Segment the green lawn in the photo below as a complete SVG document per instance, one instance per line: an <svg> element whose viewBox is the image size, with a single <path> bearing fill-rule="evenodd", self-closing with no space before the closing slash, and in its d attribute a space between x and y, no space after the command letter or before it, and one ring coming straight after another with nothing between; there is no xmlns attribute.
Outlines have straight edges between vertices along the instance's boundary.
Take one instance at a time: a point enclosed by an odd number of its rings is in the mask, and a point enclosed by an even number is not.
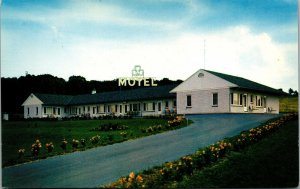
<svg viewBox="0 0 300 189"><path fill-rule="evenodd" d="M298 120L288 123L291 124L279 130L275 133L255 144L248 147L240 152L231 152L228 157L224 159L220 162L212 166L196 172L190 177L184 177L186 178L175 186L184 188L189 187L189 188L196 187L218 187L225 188L229 187L233 188L238 187L240 188L249 187L253 188L258 187L263 188L274 187L294 187L298 186L299 172L298 141Z"/></svg>
<svg viewBox="0 0 300 189"><path fill-rule="evenodd" d="M298 112L298 97L284 97L280 98L280 105L279 103L280 108L280 112L283 113L294 112Z"/></svg>
<svg viewBox="0 0 300 189"><path fill-rule="evenodd" d="M64 138L68 141L67 150L66 152L71 152L75 150L72 147L72 140L74 139L78 140L82 139L86 139L86 146L84 147L80 144L77 150L82 150L98 146L102 146L123 141L137 138L166 131L167 130L180 128L187 125L184 121L180 126L174 127L168 127L167 119L161 119L157 118L149 119L138 118L134 119L126 119L104 120L85 120L63 121L14 121L2 122L2 166L6 166L25 162L34 160L31 154L31 146L38 138L42 144L42 147L38 158L42 158L65 153L60 146ZM91 131L91 129L98 127L101 125L116 124L128 126L128 129L124 130L110 131ZM163 127L152 132L142 132L142 130L156 125L161 125ZM45 144L50 142L54 143L54 150L49 155L45 147ZM90 142L90 138L99 134L101 138L98 144L95 145ZM17 150L23 148L26 150L23 158L18 158ZM126 132L128 136L121 136L120 132Z"/></svg>

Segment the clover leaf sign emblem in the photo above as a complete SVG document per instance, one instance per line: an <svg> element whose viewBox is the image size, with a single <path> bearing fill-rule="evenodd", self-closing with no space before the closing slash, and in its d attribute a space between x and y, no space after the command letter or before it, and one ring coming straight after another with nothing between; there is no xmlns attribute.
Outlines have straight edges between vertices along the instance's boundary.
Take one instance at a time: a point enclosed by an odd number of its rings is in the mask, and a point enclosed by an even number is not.
<svg viewBox="0 0 300 189"><path fill-rule="evenodd" d="M156 79L153 77L144 77L144 71L141 67L140 65L135 65L132 71L132 77L122 77L118 78L118 86L136 86L134 85L141 86L145 86L143 87L150 86L157 86L157 83L155 83Z"/></svg>
<svg viewBox="0 0 300 189"><path fill-rule="evenodd" d="M144 71L141 67L140 65L135 65L134 69L132 71L132 76L135 77L143 77L144 75Z"/></svg>

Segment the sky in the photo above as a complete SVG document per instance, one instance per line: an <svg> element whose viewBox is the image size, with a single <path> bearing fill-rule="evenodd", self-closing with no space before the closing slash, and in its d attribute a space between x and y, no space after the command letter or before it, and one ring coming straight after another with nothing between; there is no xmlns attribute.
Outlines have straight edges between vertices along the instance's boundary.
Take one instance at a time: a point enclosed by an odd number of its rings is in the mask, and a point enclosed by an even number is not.
<svg viewBox="0 0 300 189"><path fill-rule="evenodd" d="M131 77L131 71L135 65L140 65L144 71L145 76L159 79L166 78L174 80L180 79L184 80L200 69L205 69L242 77L276 88L281 88L286 91L290 88L298 90L298 0L167 0L65 0L49 0L45 1L35 0L2 0L1 5L1 77L17 77L24 76L26 72L34 75L49 74L67 79L73 75L79 75L84 77L88 80L111 80L120 77Z"/></svg>

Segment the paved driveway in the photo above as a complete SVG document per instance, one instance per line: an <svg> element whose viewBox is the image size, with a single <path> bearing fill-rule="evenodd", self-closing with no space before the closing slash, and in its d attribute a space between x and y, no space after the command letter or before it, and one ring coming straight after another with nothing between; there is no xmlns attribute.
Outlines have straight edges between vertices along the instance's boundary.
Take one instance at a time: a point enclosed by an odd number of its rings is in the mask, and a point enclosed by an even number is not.
<svg viewBox="0 0 300 189"><path fill-rule="evenodd" d="M187 117L195 122L191 126L180 129L135 140L125 142L103 147L91 149L86 151L73 153L48 159L2 169L2 185L6 187L94 187L112 182L122 176L126 175L132 171L140 171L151 167L155 165L159 165L167 161L175 160L185 155L192 153L201 147L209 145L225 137L235 135L244 130L257 126L261 123L279 115L229 114L211 114L207 115L191 115Z"/></svg>

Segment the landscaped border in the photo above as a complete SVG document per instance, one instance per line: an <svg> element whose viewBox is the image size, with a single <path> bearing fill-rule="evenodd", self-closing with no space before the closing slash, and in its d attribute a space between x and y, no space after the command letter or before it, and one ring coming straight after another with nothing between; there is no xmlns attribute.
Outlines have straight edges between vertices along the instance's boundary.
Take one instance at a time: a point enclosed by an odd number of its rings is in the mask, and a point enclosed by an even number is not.
<svg viewBox="0 0 300 189"><path fill-rule="evenodd" d="M161 116L157 117L151 116L143 118L146 119L151 119L155 118L166 120L164 124L155 124L150 126L146 128L140 129L141 135L139 136L132 136L127 132L128 126L120 124L113 124L101 125L94 128L90 130L98 133L88 139L78 138L74 138L71 140L62 139L59 145L54 146L54 142L58 141L49 141L46 143L37 138L33 138L34 143L31 146L31 148L18 148L17 155L16 159L10 162L5 164L5 166L9 166L33 161L46 158L73 152L86 150L92 148L109 145L135 139L157 134L171 130L178 129L192 124L192 121L187 122L185 118L180 115L175 116ZM116 135L122 136L119 140L114 140L115 136L109 134L107 138L101 137L99 132L108 132L106 131L117 131ZM61 148L63 152L54 152L54 148ZM30 156L26 155L25 157L25 151L31 152ZM129 119L134 119L133 117Z"/></svg>
<svg viewBox="0 0 300 189"><path fill-rule="evenodd" d="M192 175L194 171L203 169L203 168L213 164L213 163L217 162L224 157L230 152L238 152L242 150L246 147L255 143L259 141L265 137L271 134L280 128L285 125L285 123L299 116L297 114L289 114L279 118L270 120L263 124L259 126L246 131L241 132L240 134L233 137L227 138L218 142L207 147L202 148L198 150L193 154L185 156L175 161L167 162L160 166L155 167L136 174L132 171L127 177L123 177L116 181L103 187L108 188L140 188L144 187L148 188L157 187L172 186L172 183L179 181L183 179L183 177Z"/></svg>

